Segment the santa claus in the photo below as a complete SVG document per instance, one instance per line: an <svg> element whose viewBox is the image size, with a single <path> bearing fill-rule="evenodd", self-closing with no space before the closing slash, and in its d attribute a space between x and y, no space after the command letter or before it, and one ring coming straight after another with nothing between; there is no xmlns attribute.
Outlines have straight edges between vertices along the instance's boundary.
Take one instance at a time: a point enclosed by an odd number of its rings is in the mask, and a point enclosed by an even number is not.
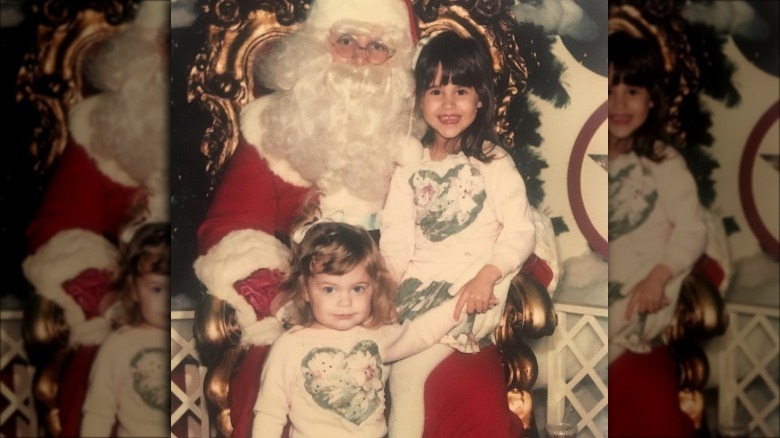
<svg viewBox="0 0 780 438"><path fill-rule="evenodd" d="M285 243L291 227L311 200L317 203L323 216L376 230L394 166L422 159L422 148L418 140L421 128L413 114L413 79L411 69L416 39L416 21L407 0L315 0L303 27L281 40L278 46L259 63L258 81L275 92L246 104L240 115L241 140L225 169L205 219L198 231L200 253L194 264L196 274L210 295L224 301L235 309L243 355L229 386L230 423L223 432L238 436L249 436L261 369L268 347L282 333L285 308L277 289L289 270L289 248ZM506 437L523 431L508 407L500 357L475 354L475 360L461 366L443 363L440 371L433 371L432 380L441 373L452 382L471 382L467 389L448 391L448 385L436 386L436 394L425 394L426 434L434 435L456 431L484 436L499 428ZM479 398L464 398L462 392L475 391L490 394ZM452 409L460 399L465 409ZM479 409L472 405L478 399Z"/></svg>
<svg viewBox="0 0 780 438"><path fill-rule="evenodd" d="M146 222L168 221L167 109L168 105L168 46L164 43L170 15L168 2L145 1L141 4L133 24L100 47L86 74L90 81L100 92L76 104L69 114L70 141L58 159L41 205L27 231L29 254L23 262L23 272L36 294L60 306L69 334L67 346L75 352L65 361L57 392L61 423L57 425L56 414L49 424L51 432L57 436L60 425L62 436L78 436L81 404L91 363L98 346L111 330L110 312L117 310L111 284L118 270L119 246L128 241L137 227ZM28 334L28 340L35 340L35 332Z"/></svg>

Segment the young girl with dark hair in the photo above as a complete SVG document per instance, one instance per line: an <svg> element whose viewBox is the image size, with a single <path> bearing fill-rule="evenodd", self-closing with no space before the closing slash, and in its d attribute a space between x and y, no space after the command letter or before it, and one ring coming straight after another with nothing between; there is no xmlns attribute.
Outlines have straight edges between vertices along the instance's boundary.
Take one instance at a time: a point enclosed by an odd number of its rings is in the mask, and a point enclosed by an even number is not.
<svg viewBox="0 0 780 438"><path fill-rule="evenodd" d="M609 37L609 94L608 117L609 187L609 353L610 405L610 436L690 436L692 429L691 421L680 412L675 365L662 336L672 320L683 280L706 249L706 227L694 180L682 156L670 142L666 127L662 61L648 40L634 38L624 33L615 33Z"/></svg>
<svg viewBox="0 0 780 438"><path fill-rule="evenodd" d="M433 37L421 50L415 69L417 102L428 127L422 140L425 150L422 162L396 168L382 215L380 248L400 285L395 301L400 321L418 318L434 306L458 296L456 310L465 309L471 314L437 344L417 355L394 364L390 383L392 402L390 424L391 436L425 436L434 425L424 421L425 416L434 415L422 407L452 412L451 400L470 399L468 410L441 414L459 418L458 428L440 433L462 436L518 437L518 422L508 408L501 360L490 336L500 321L510 282L535 247L534 225L522 178L509 154L496 143L492 70L487 51L475 41L448 31ZM428 374L445 359L454 361L465 369L479 369L480 379L451 379L447 387L425 390Z"/></svg>

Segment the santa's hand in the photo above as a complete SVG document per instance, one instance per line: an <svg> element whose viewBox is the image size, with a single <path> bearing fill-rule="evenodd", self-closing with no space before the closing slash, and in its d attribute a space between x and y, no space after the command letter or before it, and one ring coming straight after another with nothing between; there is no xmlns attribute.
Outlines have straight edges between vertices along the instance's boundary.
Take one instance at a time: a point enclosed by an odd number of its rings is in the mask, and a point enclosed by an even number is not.
<svg viewBox="0 0 780 438"><path fill-rule="evenodd" d="M670 269L663 265L657 265L649 274L632 288L624 316L626 320L630 319L635 310L638 314L655 313L670 304L668 297L664 293L666 282L673 277Z"/></svg>
<svg viewBox="0 0 780 438"><path fill-rule="evenodd" d="M263 268L255 271L247 278L235 282L233 286L238 294L244 297L254 310L258 319L273 315L275 311L273 307L274 298L278 295L280 284L284 278L284 274L278 270L267 269Z"/></svg>
<svg viewBox="0 0 780 438"><path fill-rule="evenodd" d="M102 269L90 268L82 271L75 277L65 281L62 285L63 290L80 306L87 320L101 314L108 308L110 303L106 302L105 297L109 292L114 273L107 269Z"/></svg>

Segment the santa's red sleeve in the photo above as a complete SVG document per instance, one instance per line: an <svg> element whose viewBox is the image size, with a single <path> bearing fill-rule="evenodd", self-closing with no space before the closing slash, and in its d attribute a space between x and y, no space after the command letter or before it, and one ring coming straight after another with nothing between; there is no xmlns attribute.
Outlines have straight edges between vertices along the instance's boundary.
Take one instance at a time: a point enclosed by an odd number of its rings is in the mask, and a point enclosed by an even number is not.
<svg viewBox="0 0 780 438"><path fill-rule="evenodd" d="M255 101L242 112L242 138L226 167L204 221L198 229L199 256L194 264L196 274L210 294L225 301L235 308L238 322L242 329L242 342L259 345L270 344L281 332L281 325L273 318L265 318L270 300L278 291L279 284L289 269L289 248L276 236L286 236L300 213L300 209L311 190L302 180L290 181L289 174L279 168L281 162L262 155L256 144L260 142L255 127L260 125L257 119L261 106Z"/></svg>
<svg viewBox="0 0 780 438"><path fill-rule="evenodd" d="M96 162L82 145L71 139L58 160L51 179L35 217L27 230L29 254L23 263L23 272L37 293L53 301L63 308L65 320L71 330L71 344L98 344L108 332L108 322L102 318L95 319L98 303L107 290L114 273L118 267L119 254L115 243L118 230L130 205L138 195L138 189L117 183L103 173Z"/></svg>

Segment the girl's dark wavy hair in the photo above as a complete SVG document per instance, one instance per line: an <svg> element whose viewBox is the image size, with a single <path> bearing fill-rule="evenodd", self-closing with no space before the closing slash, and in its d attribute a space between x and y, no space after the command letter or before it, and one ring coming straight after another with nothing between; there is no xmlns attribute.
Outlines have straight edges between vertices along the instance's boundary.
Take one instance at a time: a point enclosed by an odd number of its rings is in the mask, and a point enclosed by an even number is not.
<svg viewBox="0 0 780 438"><path fill-rule="evenodd" d="M170 276L171 268L171 228L170 223L147 223L137 229L130 241L122 249L119 275L114 284L115 290L119 291L121 299L126 310L126 314L123 323L133 325L141 321L141 313L138 303L133 300L134 282L141 276L151 273Z"/></svg>
<svg viewBox="0 0 780 438"><path fill-rule="evenodd" d="M300 243L292 242L291 249L291 272L281 285L280 290L292 300L293 314L288 316L287 323L308 326L315 321L309 304L305 299L307 280L317 274L342 275L363 264L367 274L373 283L373 294L371 302L371 318L363 327L374 328L395 322L397 314L393 302L396 291L396 285L374 240L366 229L344 223L319 221L310 226ZM310 218L301 221L294 227L293 232L301 226L308 226L314 219Z"/></svg>
<svg viewBox="0 0 780 438"><path fill-rule="evenodd" d="M664 87L665 74L662 59L656 47L648 40L633 37L624 32L617 32L608 37L608 47L609 65L613 70L613 75L608 86L623 84L647 89L654 105L650 108L646 121L638 128L633 137L632 149L639 156L646 157L656 162L662 160L661 154L662 150L655 147L656 141L660 141L666 145L672 145L672 139L666 130L666 122L668 104Z"/></svg>
<svg viewBox="0 0 780 438"><path fill-rule="evenodd" d="M419 106L427 89L434 82L440 64L442 71L441 85L451 84L474 88L482 105L478 110L474 122L460 134L461 149L466 156L473 157L483 162L489 162L491 158L490 153L495 144L499 143L495 129L494 117L495 109L492 65L486 48L482 47L476 39L463 37L451 31L446 31L435 36L422 48L415 66L415 74L416 100ZM428 127L421 141L427 147L434 143L435 131ZM490 146L486 148L484 141L490 142Z"/></svg>

